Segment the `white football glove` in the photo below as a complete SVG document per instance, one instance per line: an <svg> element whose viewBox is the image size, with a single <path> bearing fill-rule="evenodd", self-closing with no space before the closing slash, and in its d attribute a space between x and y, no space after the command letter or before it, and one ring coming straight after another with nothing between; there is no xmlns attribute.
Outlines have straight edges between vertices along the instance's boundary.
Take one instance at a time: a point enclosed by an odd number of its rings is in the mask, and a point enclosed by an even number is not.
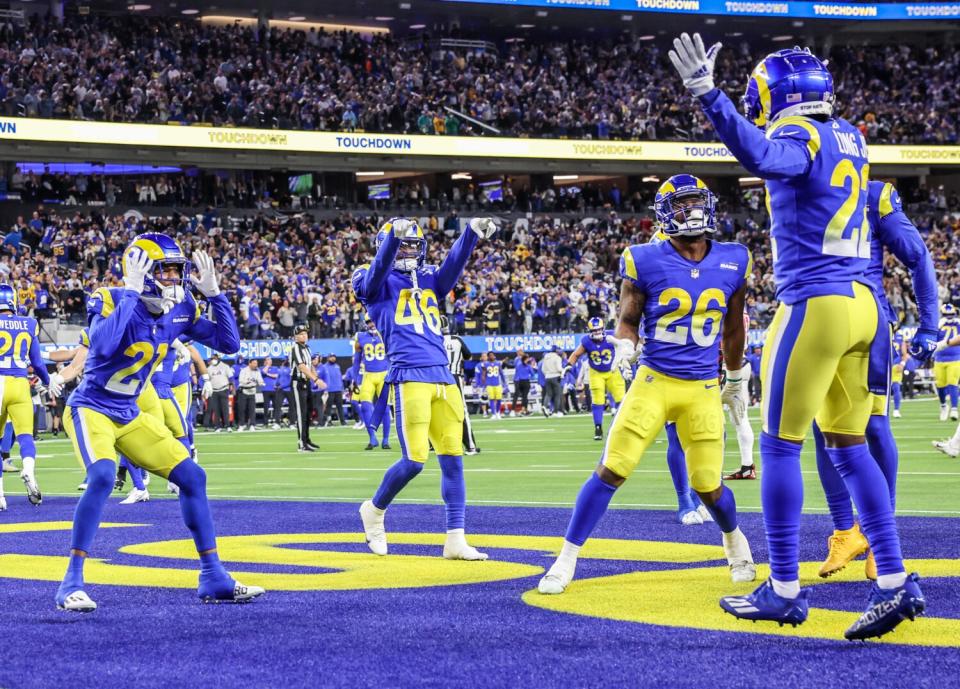
<svg viewBox="0 0 960 689"><path fill-rule="evenodd" d="M634 377L632 366L625 364L621 364L621 373L625 381L631 381Z"/></svg>
<svg viewBox="0 0 960 689"><path fill-rule="evenodd" d="M213 259L204 251L195 251L192 256L193 263L196 267L199 274L199 278L193 275L190 276L190 280L202 295L206 297L213 297L220 294L219 286Z"/></svg>
<svg viewBox="0 0 960 689"><path fill-rule="evenodd" d="M726 381L721 393L721 401L728 406L735 424L739 424L746 415L747 405L744 369L726 370Z"/></svg>
<svg viewBox="0 0 960 689"><path fill-rule="evenodd" d="M123 257L124 265L124 271L123 280L125 288L139 294L143 292L145 277L152 272L154 262L141 248L135 247Z"/></svg>
<svg viewBox="0 0 960 689"><path fill-rule="evenodd" d="M55 372L50 375L50 381L48 389L52 397L61 397L65 383L63 376L59 372Z"/></svg>
<svg viewBox="0 0 960 689"><path fill-rule="evenodd" d="M717 54L722 47L722 43L718 42L713 45L706 51L700 33L695 33L692 39L688 33L682 33L680 37L674 39L674 50L669 51L668 56L683 80L683 84L693 96L697 97L707 94L715 88L713 76L714 66Z"/></svg>
<svg viewBox="0 0 960 689"><path fill-rule="evenodd" d="M394 236L401 238L405 235L406 231L412 227L414 223L406 218L399 218L392 221L392 229Z"/></svg>
<svg viewBox="0 0 960 689"><path fill-rule="evenodd" d="M489 239L496 233L498 228L495 222L492 218L474 218L469 221L469 228L473 231L482 239Z"/></svg>
<svg viewBox="0 0 960 689"><path fill-rule="evenodd" d="M635 344L627 338L620 339L610 336L609 341L616 347L614 366L619 367L625 365L630 366L636 361L638 354Z"/></svg>
<svg viewBox="0 0 960 689"><path fill-rule="evenodd" d="M178 339L174 339L172 345L177 353L176 358L176 362L179 367L190 361L191 357L189 349Z"/></svg>
<svg viewBox="0 0 960 689"><path fill-rule="evenodd" d="M948 340L944 339L937 342L933 353L938 353L949 347Z"/></svg>
<svg viewBox="0 0 960 689"><path fill-rule="evenodd" d="M208 374L204 374L201 377L202 386L201 384L201 395L202 399L207 400L212 396L213 388Z"/></svg>

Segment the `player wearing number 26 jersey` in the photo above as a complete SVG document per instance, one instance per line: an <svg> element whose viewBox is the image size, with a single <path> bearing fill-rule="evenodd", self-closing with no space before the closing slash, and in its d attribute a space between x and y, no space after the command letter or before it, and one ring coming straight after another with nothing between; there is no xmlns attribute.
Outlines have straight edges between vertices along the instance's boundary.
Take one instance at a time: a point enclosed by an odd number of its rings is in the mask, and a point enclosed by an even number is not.
<svg viewBox="0 0 960 689"><path fill-rule="evenodd" d="M194 300L184 289L191 265L176 242L163 234L149 233L138 236L123 254L124 289L100 289L89 299L90 347L83 379L68 401L64 418L77 457L87 469L88 484L75 512L69 568L55 598L59 609L88 613L97 607L84 591L83 565L93 541L103 507L113 487L118 450L136 465L168 479L180 488L179 498L184 521L192 533L202 566L198 593L202 600L244 601L263 593L262 589L237 584L226 571L217 557L215 533L206 494L206 479L203 470L191 460L186 446L177 441L164 423L162 414L142 412L137 402L157 365L166 357L173 340L184 333L218 351L233 352L239 348L239 334L229 300L220 293L212 260L201 250L192 254L200 276L189 276L198 290L209 300L217 321L204 319Z"/></svg>
<svg viewBox="0 0 960 689"><path fill-rule="evenodd" d="M393 386L401 459L389 469L373 499L363 503L360 512L369 548L378 555L386 555L387 544L384 526L385 510L402 488L422 470L431 443L436 451L442 474L442 494L446 504L447 538L443 553L446 558L477 560L487 557L467 544L464 535L465 492L462 464L462 423L464 415L463 399L447 366L447 354L441 329L439 304L457 282L478 239L491 237L497 227L490 219L473 219L440 266L425 266L427 243L421 227L412 220L397 218L384 223L377 236L377 252L371 264L356 269L352 278L353 289L383 338L390 367L385 381ZM385 401L382 394L378 406L382 411Z"/></svg>
<svg viewBox="0 0 960 689"><path fill-rule="evenodd" d="M799 624L807 618L807 593L799 587L799 531L803 491L800 458L802 443L815 418L824 435L827 453L852 494L877 562L878 584L871 592L867 611L845 634L848 639L863 639L889 632L903 619L920 614L926 606L915 577L906 577L887 484L864 439L875 393L886 394L891 344L888 325L866 273L871 257L871 229L866 213L869 178L867 146L861 133L847 121L833 116L834 84L827 67L808 50L797 48L777 51L764 58L751 73L743 100L746 119L713 83L713 67L720 43L705 51L700 35L676 38L670 58L722 141L747 171L765 180L770 219L775 281L780 304L768 332L761 365L763 391L761 454L764 463L761 490L772 578L749 596L724 597L720 606L737 617Z"/></svg>
<svg viewBox="0 0 960 689"><path fill-rule="evenodd" d="M722 532L723 545L734 582L753 581L755 568L746 538L738 527L734 494L720 481L723 459L723 415L717 365L721 336L729 364L738 369L745 338L743 315L747 276L752 271L750 253L743 245L716 242L708 237L715 232L715 197L701 180L689 175L676 175L668 180L657 195L658 219L669 241L628 247L621 256L620 271L622 281L619 320L613 341L617 351L616 361L633 359L642 328L645 348L634 380L614 418L597 470L581 488L560 555L537 587L542 594L562 594L573 577L578 552L602 516L615 491L629 477L666 422L674 422L685 454L691 483Z"/></svg>

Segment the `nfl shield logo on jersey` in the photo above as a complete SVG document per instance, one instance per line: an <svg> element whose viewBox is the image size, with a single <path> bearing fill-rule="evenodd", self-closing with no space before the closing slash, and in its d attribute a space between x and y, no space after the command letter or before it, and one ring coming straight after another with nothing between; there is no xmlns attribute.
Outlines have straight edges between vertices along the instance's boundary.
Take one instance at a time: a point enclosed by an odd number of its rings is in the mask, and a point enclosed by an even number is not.
<svg viewBox="0 0 960 689"><path fill-rule="evenodd" d="M695 279L699 277L700 272L698 268L692 268L690 272L691 277Z"/></svg>

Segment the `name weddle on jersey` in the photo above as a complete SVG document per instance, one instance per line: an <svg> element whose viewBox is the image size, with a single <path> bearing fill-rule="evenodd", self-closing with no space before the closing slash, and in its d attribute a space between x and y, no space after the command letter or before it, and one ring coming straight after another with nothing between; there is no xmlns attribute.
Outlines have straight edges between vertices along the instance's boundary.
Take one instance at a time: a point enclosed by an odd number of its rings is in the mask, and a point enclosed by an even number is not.
<svg viewBox="0 0 960 689"><path fill-rule="evenodd" d="M843 636L853 641L881 637L928 608L918 573L908 572L895 513L899 453L889 420L898 417L905 361L934 359L941 420L956 419L960 389L960 323L953 305L939 306L932 258L892 183L871 179L867 143L859 129L834 113L835 85L828 66L808 49L792 48L769 53L748 76L741 111L713 81L720 46L683 33L668 55L690 97L739 164L764 182L777 306L758 361L748 351L748 289L761 263L741 241L720 241L720 186L681 169L658 186L652 205L655 233L625 240L610 253L620 296L606 318L592 314L565 352L555 344L538 360L526 352L477 351L452 327L445 304L471 277L467 269L475 252L496 259L499 218L473 217L447 229L452 245L438 264L428 264L430 228L411 217L393 217L369 229L375 249L338 289L353 296L360 317L339 344L349 344L349 366L341 369L338 356L306 323L289 321L284 360L237 361L233 384L228 363L241 349L240 327L212 254L159 232L141 233L125 248L116 282L88 293L80 345L50 354L64 368L48 375L36 319L22 314L16 286L0 283L0 425L21 448L20 478L30 504L42 505L30 378L61 402L63 427L84 477L70 528L66 574L50 597L61 612L94 613L99 577L84 575L100 527L117 526L103 515L111 492L129 478L134 488L124 505L147 501L150 475L161 477L177 500L199 564L196 595L204 603L271 603L263 587L239 583L221 562L205 470L198 460L192 393L208 402L209 425L229 429L233 394L242 430L253 430L262 394L264 426L279 430L284 399L297 434L297 459L320 472L326 444L310 437L314 418L352 428L318 431L336 445L339 433L367 434L355 458L391 461L370 469L380 480L357 496L350 513L364 566L387 567L411 534L388 531L387 514L419 519L428 512L393 504L436 454L444 530L430 544L432 562L472 571L497 564L489 535L467 537L467 464L496 454L470 417L529 417L503 426L536 422L581 436L590 452L568 449L585 475L550 567L516 590L540 601L567 601L581 594L587 545L623 484L653 485L638 467L664 432L667 465L678 508L667 517L685 527L707 524L723 554L723 586L746 585L702 614L795 626L817 615L812 587L801 587L800 540L804 492L801 452L807 436L813 436L817 475L824 490L832 531L819 577L831 577L864 555L866 585L843 584L859 615ZM900 318L884 292L884 262L891 255L907 267L921 322L908 339L896 332ZM739 511L732 482L758 479L763 528ZM739 470L723 469L728 416L738 447ZM761 467L755 466L751 400L759 403ZM960 426L953 438L935 445L948 456L960 456ZM567 505L540 501L536 481L529 483L529 505ZM560 420L579 408L582 390L589 417ZM0 473L0 512L8 510ZM755 561L751 545L767 542Z"/></svg>

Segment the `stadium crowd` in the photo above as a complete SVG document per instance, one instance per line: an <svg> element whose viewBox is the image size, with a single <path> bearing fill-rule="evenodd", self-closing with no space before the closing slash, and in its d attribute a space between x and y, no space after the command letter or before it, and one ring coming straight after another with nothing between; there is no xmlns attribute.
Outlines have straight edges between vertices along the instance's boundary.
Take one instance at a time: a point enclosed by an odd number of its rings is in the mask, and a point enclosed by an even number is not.
<svg viewBox="0 0 960 689"><path fill-rule="evenodd" d="M124 216L103 216L93 213L59 214L41 206L30 218L18 217L0 242L0 279L17 285L23 303L39 318L57 317L76 324L84 323L86 295L103 284L120 285L122 250L136 233L159 230L174 235L188 251L204 247L217 258L224 290L232 298L245 339L289 337L296 323L309 323L311 337L349 337L362 326L363 310L346 286L355 267L370 260L377 226L385 218L344 213L320 220L304 214L228 219L211 208L203 215L148 219L133 211ZM588 318L599 316L612 324L617 312L619 255L627 244L646 241L653 230L651 218L604 212L590 217L541 214L509 221L495 241L480 248L455 291L440 297L456 331L515 333L582 331ZM764 328L773 316L775 301L768 236L759 215L720 215L718 238L737 240L752 248L755 274L749 286L747 309L754 327ZM960 302L960 221L950 215L931 212L914 216L935 257L945 301ZM454 211L446 215L428 215L421 220L430 239L430 260L438 261L459 233L461 218ZM916 322L917 312L906 272L891 258L887 272L887 290L908 326Z"/></svg>
<svg viewBox="0 0 960 689"><path fill-rule="evenodd" d="M274 30L203 24L197 20L93 15L68 17L63 26L50 18L31 17L26 25L6 24L0 27L0 114L122 122L191 123L262 128L440 134L490 134L490 126L506 136L711 141L710 127L671 72L663 47L626 33L617 38L556 42L518 41L500 43L498 50L446 47L424 35L413 37ZM955 75L960 67L960 53L931 45L910 46L887 42L878 46L833 46L828 56L837 84L839 114L856 123L873 143L956 143L960 102ZM760 55L771 47L740 43L721 52L717 82L737 94ZM448 107L471 118L450 114Z"/></svg>

